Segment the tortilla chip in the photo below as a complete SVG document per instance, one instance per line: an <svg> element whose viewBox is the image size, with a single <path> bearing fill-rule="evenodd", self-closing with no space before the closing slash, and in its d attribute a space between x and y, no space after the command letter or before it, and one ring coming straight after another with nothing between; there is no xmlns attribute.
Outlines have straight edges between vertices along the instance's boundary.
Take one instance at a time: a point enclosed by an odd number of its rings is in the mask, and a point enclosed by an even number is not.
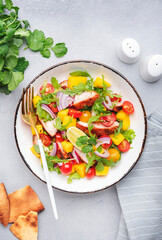
<svg viewBox="0 0 162 240"><path fill-rule="evenodd" d="M43 205L39 199L37 195L31 187L27 185L23 188L16 191L11 194L8 195L10 203L10 214L9 223L11 223L15 221L20 215L26 215L31 211L39 212L45 209Z"/></svg>
<svg viewBox="0 0 162 240"><path fill-rule="evenodd" d="M37 240L38 232L38 216L37 212L31 211L25 216L19 216L15 223L11 225L10 230L15 236L16 237L21 240Z"/></svg>
<svg viewBox="0 0 162 240"><path fill-rule="evenodd" d="M9 220L10 209L8 196L4 185L2 182L0 185L0 223L1 223L6 227L7 227Z"/></svg>

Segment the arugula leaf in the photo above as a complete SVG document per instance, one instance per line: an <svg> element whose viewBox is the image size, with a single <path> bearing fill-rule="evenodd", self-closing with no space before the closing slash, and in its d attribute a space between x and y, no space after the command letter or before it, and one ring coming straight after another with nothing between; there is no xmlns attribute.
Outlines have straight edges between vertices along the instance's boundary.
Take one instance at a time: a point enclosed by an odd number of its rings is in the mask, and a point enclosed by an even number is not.
<svg viewBox="0 0 162 240"><path fill-rule="evenodd" d="M51 80L52 86L53 84L54 89L59 89L60 88L60 84L59 84L57 79L54 77L52 77Z"/></svg>
<svg viewBox="0 0 162 240"><path fill-rule="evenodd" d="M115 130L114 135L115 136L116 136L120 133L123 126L123 121L120 121L119 123L119 127Z"/></svg>
<svg viewBox="0 0 162 240"><path fill-rule="evenodd" d="M49 161L51 161L55 163L66 163L70 161L70 159L60 159L59 157L55 156L49 156L48 154L44 154L46 155L46 159Z"/></svg>
<svg viewBox="0 0 162 240"><path fill-rule="evenodd" d="M77 94L78 95L79 95L83 92L85 91L85 84L82 83L78 84L79 85L73 87L73 89L68 89L70 88L64 89L59 90L65 94L72 96L72 97Z"/></svg>
<svg viewBox="0 0 162 240"><path fill-rule="evenodd" d="M69 72L70 76L79 76L90 77L91 78L90 74L86 71L74 71L70 73Z"/></svg>
<svg viewBox="0 0 162 240"><path fill-rule="evenodd" d="M129 143L132 143L133 139L137 136L136 135L133 129L129 129L124 131L122 130L121 132L125 138Z"/></svg>
<svg viewBox="0 0 162 240"><path fill-rule="evenodd" d="M101 145L95 150L100 153L101 153L102 150L102 146Z"/></svg>
<svg viewBox="0 0 162 240"><path fill-rule="evenodd" d="M14 71L23 72L24 72L27 67L28 67L29 63L24 57L20 57L22 58L18 58L17 64L15 68L14 67Z"/></svg>
<svg viewBox="0 0 162 240"><path fill-rule="evenodd" d="M88 160L88 164L86 166L86 173L87 173L90 167L94 165L92 164L94 164L96 159L96 155L92 152L92 156L91 156L88 154L86 154L86 156Z"/></svg>
<svg viewBox="0 0 162 240"><path fill-rule="evenodd" d="M104 170L104 166L102 162L98 162L95 168L98 172L100 172Z"/></svg>
<svg viewBox="0 0 162 240"><path fill-rule="evenodd" d="M12 76L10 81L8 85L8 90L11 91L15 89L16 87L17 89L17 87L22 80L23 82L24 76L22 72L12 72L11 76Z"/></svg>
<svg viewBox="0 0 162 240"><path fill-rule="evenodd" d="M77 172L76 172L72 174L68 177L67 182L69 184L71 184L73 179L80 179L81 178Z"/></svg>
<svg viewBox="0 0 162 240"><path fill-rule="evenodd" d="M60 58L58 57L63 57L67 52L67 47L66 49L65 43L56 43L58 44L54 44L56 45L50 49L54 52L54 53L56 56L56 57Z"/></svg>
<svg viewBox="0 0 162 240"><path fill-rule="evenodd" d="M40 152L39 145L33 145L34 148L37 154L38 153L39 155Z"/></svg>
<svg viewBox="0 0 162 240"><path fill-rule="evenodd" d="M67 124L66 125L62 125L60 116L59 115L56 119L55 117L55 123L54 127L59 130L62 131L66 130L67 126L71 123L73 118L71 116L71 118Z"/></svg>
<svg viewBox="0 0 162 240"><path fill-rule="evenodd" d="M92 116L88 121L88 128L90 136L93 136L91 132L91 131L93 128L92 122L95 122L99 120L100 116L101 115L98 116L97 114L96 116Z"/></svg>

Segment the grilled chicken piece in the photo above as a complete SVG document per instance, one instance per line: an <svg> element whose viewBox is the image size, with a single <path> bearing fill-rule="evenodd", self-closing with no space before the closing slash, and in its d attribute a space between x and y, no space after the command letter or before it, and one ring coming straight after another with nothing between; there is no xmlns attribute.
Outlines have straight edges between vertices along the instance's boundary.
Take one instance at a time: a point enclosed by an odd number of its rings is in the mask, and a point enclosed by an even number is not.
<svg viewBox="0 0 162 240"><path fill-rule="evenodd" d="M113 111L117 112L121 110L122 108L123 103L119 102L117 102L113 109Z"/></svg>
<svg viewBox="0 0 162 240"><path fill-rule="evenodd" d="M103 125L104 124L97 122L99 123L93 123L93 128L91 132L93 133L91 134L96 134L97 136L106 135L104 134L108 135L114 133L114 132L119 126L119 124L116 120L110 127L107 127ZM79 121L78 123L77 121L76 127L77 127L84 132L88 134L89 134L88 127L88 123L86 123Z"/></svg>
<svg viewBox="0 0 162 240"><path fill-rule="evenodd" d="M55 119L54 119L50 121L44 122L43 120L39 119L39 120L41 123L46 132L52 137L54 137L57 131L58 130L54 127L55 121Z"/></svg>
<svg viewBox="0 0 162 240"><path fill-rule="evenodd" d="M96 99L99 98L99 94L94 91L89 92L87 91L84 92L79 95L75 95L74 102L72 106L78 109L81 109L85 107L85 106L89 106L93 105Z"/></svg>
<svg viewBox="0 0 162 240"><path fill-rule="evenodd" d="M60 158L64 157L62 158L67 159L69 157L68 153L66 153L62 146L61 142L57 142L58 147L57 154L58 157Z"/></svg>
<svg viewBox="0 0 162 240"><path fill-rule="evenodd" d="M74 147L74 149L82 161L83 161L87 164L88 164L88 160L85 153L84 153L78 149Z"/></svg>
<svg viewBox="0 0 162 240"><path fill-rule="evenodd" d="M66 89L68 86L68 80L64 80L64 81L60 83L61 87L64 89Z"/></svg>

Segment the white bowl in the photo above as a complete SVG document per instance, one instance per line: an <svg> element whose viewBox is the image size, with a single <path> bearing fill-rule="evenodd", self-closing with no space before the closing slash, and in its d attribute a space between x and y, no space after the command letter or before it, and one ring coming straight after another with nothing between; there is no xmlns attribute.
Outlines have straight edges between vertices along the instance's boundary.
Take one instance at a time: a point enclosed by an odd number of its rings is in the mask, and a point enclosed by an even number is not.
<svg viewBox="0 0 162 240"><path fill-rule="evenodd" d="M71 184L67 184L67 176L59 175L55 172L50 173L53 187L64 191L76 193L88 193L105 189L119 182L122 178L128 174L135 165L139 159L144 147L146 138L147 128L146 115L144 107L140 97L135 89L129 81L121 74L117 71L103 64L97 62L89 61L78 60L74 61L70 61L58 64L53 66L39 74L27 87L28 89L31 84L35 89L35 94L39 92L39 88L45 80L50 81L52 76L56 77L60 82L67 79L69 73L75 70L86 70L91 76L95 78L98 76L104 75L106 80L108 80L112 85L110 89L118 93L122 92L123 100L128 100L132 102L134 106L135 110L134 114L130 115L131 125L130 127L135 130L136 136L132 144L132 149L126 153L122 153L121 161L114 168L110 169L108 175L104 177L96 177L91 180L87 180L86 178L79 180L74 180ZM21 117L21 103L22 99L20 99L16 109L14 126L15 136L17 147L22 158L25 163L28 167L40 180L45 181L44 173L39 160L31 153L30 149L32 146L32 138L30 126L26 125L23 121Z"/></svg>

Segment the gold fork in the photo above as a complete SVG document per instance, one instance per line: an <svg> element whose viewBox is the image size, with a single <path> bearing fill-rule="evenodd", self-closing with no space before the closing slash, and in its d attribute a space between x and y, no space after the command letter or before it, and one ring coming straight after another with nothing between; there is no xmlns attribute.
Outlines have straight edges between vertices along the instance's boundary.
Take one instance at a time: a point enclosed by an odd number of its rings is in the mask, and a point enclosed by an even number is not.
<svg viewBox="0 0 162 240"><path fill-rule="evenodd" d="M49 173L46 159L43 147L42 142L39 136L39 134L36 128L36 124L37 120L35 109L33 105L34 89L34 87L27 89L28 90L23 89L22 102L22 118L25 123L32 126L34 129L35 130L38 141L41 157L43 165L44 172L48 190L55 218L58 219L58 217L56 205L55 201L54 194L52 187L51 181Z"/></svg>

